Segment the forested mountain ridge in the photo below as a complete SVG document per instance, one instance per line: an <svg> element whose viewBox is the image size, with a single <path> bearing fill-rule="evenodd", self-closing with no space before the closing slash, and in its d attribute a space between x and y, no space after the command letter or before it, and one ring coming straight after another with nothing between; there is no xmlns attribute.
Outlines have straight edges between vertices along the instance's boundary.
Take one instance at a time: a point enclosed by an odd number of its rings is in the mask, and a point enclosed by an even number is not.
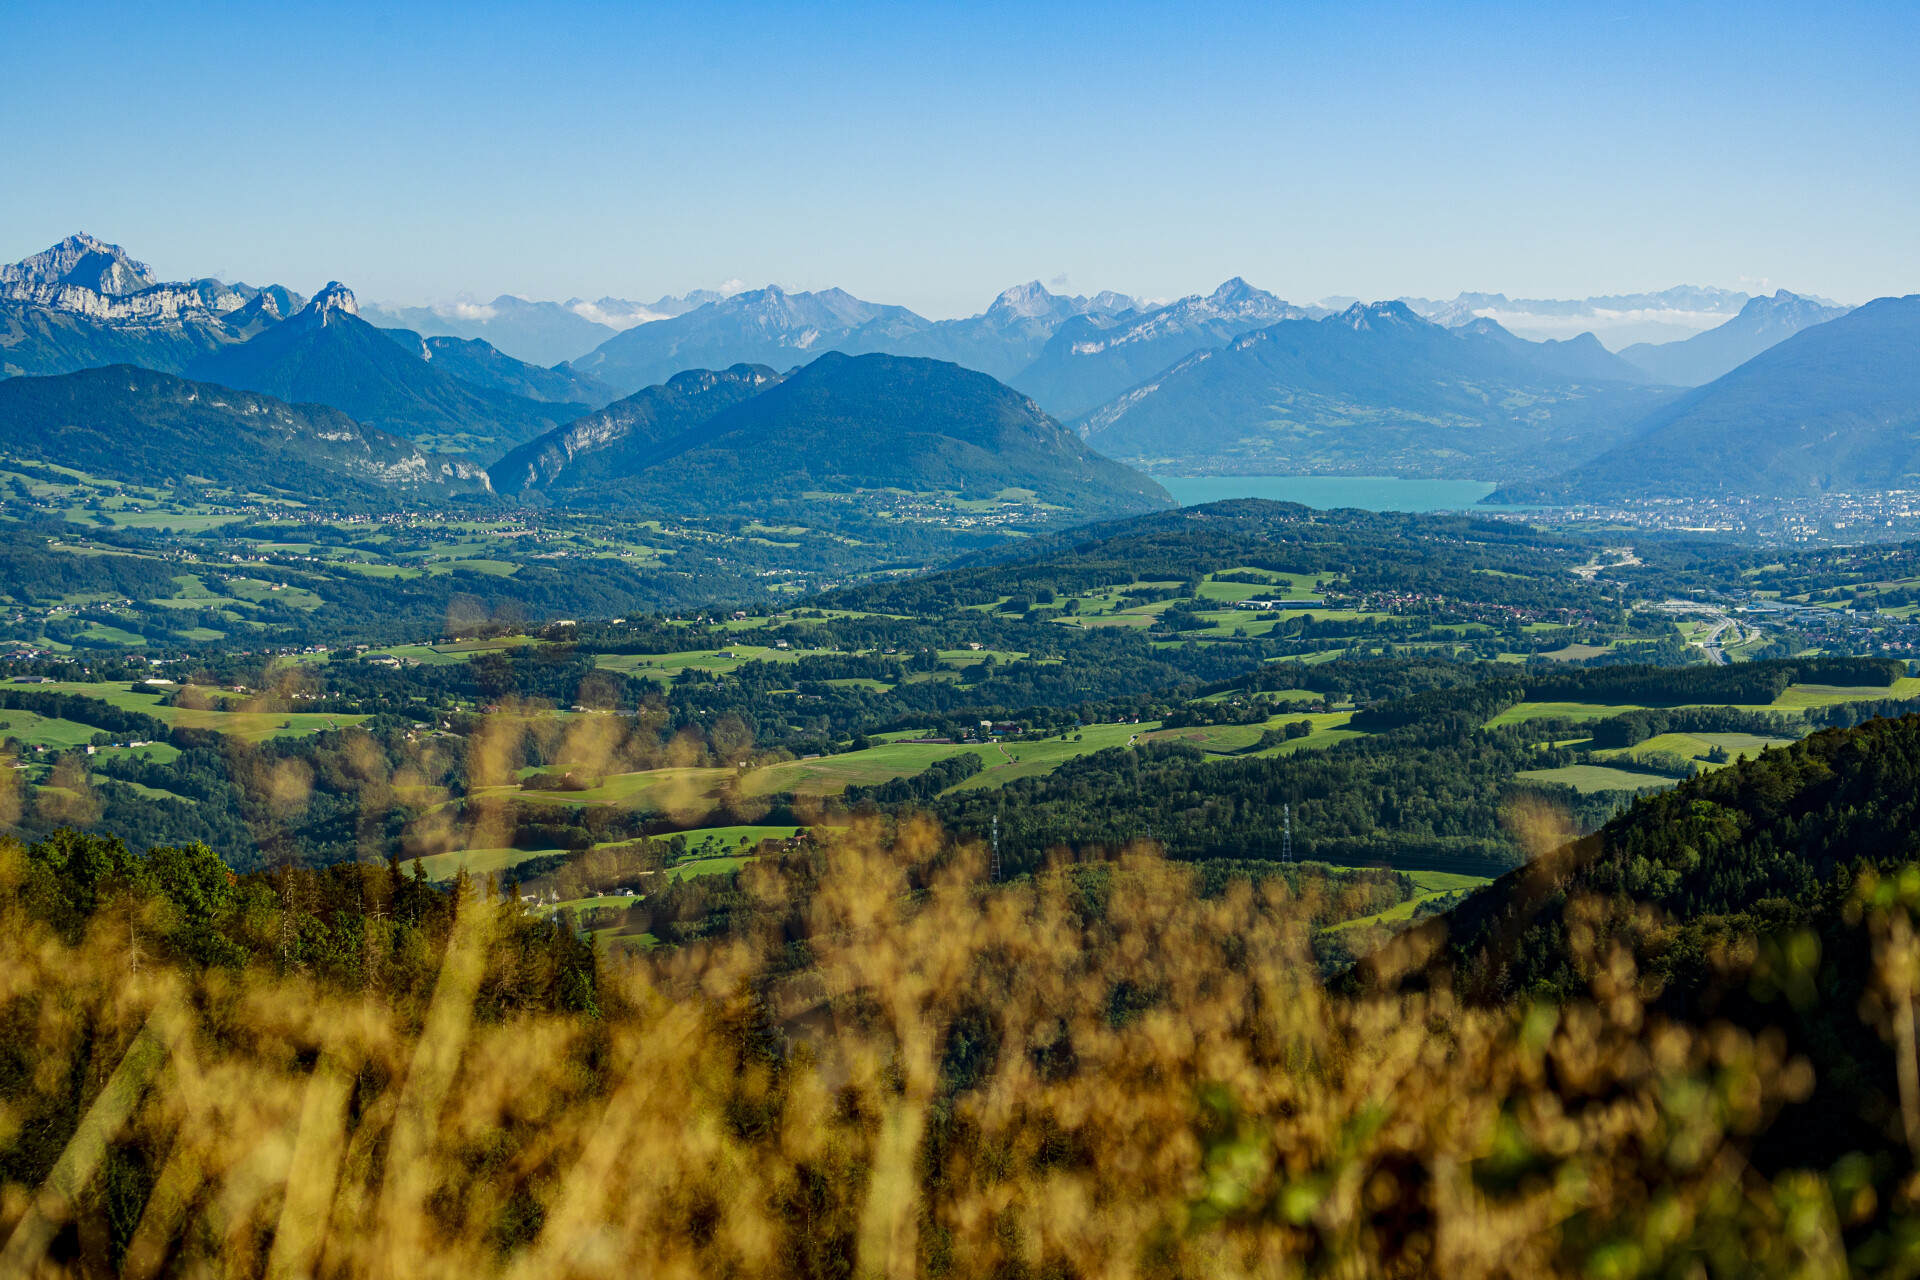
<svg viewBox="0 0 1920 1280"><path fill-rule="evenodd" d="M1677 386L1698 386L1711 382L1801 330L1845 315L1851 308L1827 306L1817 300L1780 290L1771 296L1748 299L1738 314L1719 326L1681 341L1660 344L1640 343L1622 349L1618 357L1645 370L1653 380Z"/></svg>
<svg viewBox="0 0 1920 1280"><path fill-rule="evenodd" d="M1054 295L1037 281L1003 290L980 316L929 322L922 328L884 319L861 326L836 346L848 354L879 353L930 358L952 362L1009 383L1036 361L1061 327L1081 316L1094 325L1105 325L1140 307L1133 299L1108 293L1091 297Z"/></svg>
<svg viewBox="0 0 1920 1280"><path fill-rule="evenodd" d="M1650 413L1616 448L1550 479L1506 487L1494 500L1520 501L1665 496L1738 495L1792 497L1823 493L1910 488L1920 481L1920 295L1880 298L1839 317L1801 330L1727 374Z"/></svg>
<svg viewBox="0 0 1920 1280"><path fill-rule="evenodd" d="M1459 989L1475 1001L1574 1000L1589 987L1612 945L1622 946L1649 980L1663 1014L1756 1027L1777 1024L1789 1033L1792 1051L1809 1055L1818 1087L1805 1122L1773 1134L1757 1154L1765 1164L1832 1162L1843 1153L1881 1141L1888 1100L1900 1094L1875 1032L1855 1014L1871 996L1874 962L1861 917L1889 906L1915 907L1909 870L1920 858L1920 714L1821 732L1643 798L1603 827L1512 872L1421 929ZM1363 981L1378 970L1370 962L1356 972ZM1542 828L1552 823L1536 812L1526 820Z"/></svg>
<svg viewBox="0 0 1920 1280"><path fill-rule="evenodd" d="M464 461L425 454L409 441L364 426L326 405L287 403L268 397L125 364L42 378L18 377L0 381L0 447L15 457L45 461L141 484L180 484L190 475L239 489L288 492L323 501L353 503L473 495L490 491L485 473Z"/></svg>
<svg viewBox="0 0 1920 1280"><path fill-rule="evenodd" d="M1287 319L1302 319L1325 314L1322 310L1297 307L1235 276L1208 295L1194 295L1133 315L1091 315L1064 322L1032 363L1009 382L1065 421L1083 415L1195 352L1222 345L1241 334Z"/></svg>
<svg viewBox="0 0 1920 1280"><path fill-rule="evenodd" d="M582 412L601 407L617 398L611 388L563 363L550 368L527 363L501 352L484 340L442 335L426 336L405 329L382 329L403 348L448 373L480 389L561 406L578 406Z"/></svg>
<svg viewBox="0 0 1920 1280"><path fill-rule="evenodd" d="M327 404L371 426L451 450L471 449L483 463L514 445L572 419L584 405L552 404L478 386L449 372L360 318L351 291L334 282L296 315L245 342L202 356L187 369L190 377L271 395L288 402Z"/></svg>
<svg viewBox="0 0 1920 1280"><path fill-rule="evenodd" d="M691 370L620 400L515 449L489 470L497 491L510 494L538 492L555 499L597 500L606 497L605 486L627 480L668 455L675 440L724 409L760 392L780 376L765 366L737 365L723 371Z"/></svg>
<svg viewBox="0 0 1920 1280"><path fill-rule="evenodd" d="M198 356L247 339L300 309L306 300L279 285L262 289L205 278L186 282L159 282L146 264L135 261L119 247L80 233L17 263L0 266L0 377L56 374L126 362L177 374Z"/></svg>
<svg viewBox="0 0 1920 1280"><path fill-rule="evenodd" d="M693 370L516 452L500 480L517 491L527 485L592 506L623 502L702 511L752 503L754 493L896 488L914 492L946 491L979 500L1008 489L1030 491L1039 501L1088 519L1173 505L1156 483L1095 453L1022 396L984 374L935 360L877 354L851 356L832 351L782 379L744 364L718 374Z"/></svg>
<svg viewBox="0 0 1920 1280"><path fill-rule="evenodd" d="M1666 393L1657 388L1566 374L1554 367L1566 354L1519 349L1512 335L1475 329L1449 330L1422 319L1401 303L1375 303L1320 320L1288 320L1243 334L1225 347L1197 352L1089 414L1079 425L1089 442L1132 465L1200 474L1331 474L1456 476L1539 475L1598 454L1623 437Z"/></svg>
<svg viewBox="0 0 1920 1280"><path fill-rule="evenodd" d="M791 294L774 285L711 302L679 316L638 326L610 338L589 354L573 362L573 367L617 389L623 396L666 381L678 372L700 368L723 368L744 363L788 369L842 343L857 330L867 329L871 337L875 324L905 333L918 332L930 323L904 308L868 303L837 289Z"/></svg>

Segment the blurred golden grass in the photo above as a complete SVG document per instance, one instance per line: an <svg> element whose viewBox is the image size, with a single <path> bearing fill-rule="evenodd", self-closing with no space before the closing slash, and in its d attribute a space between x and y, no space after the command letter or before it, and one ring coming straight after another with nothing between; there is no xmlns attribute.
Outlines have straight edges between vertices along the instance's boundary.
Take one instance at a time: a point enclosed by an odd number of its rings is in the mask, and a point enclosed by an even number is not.
<svg viewBox="0 0 1920 1280"><path fill-rule="evenodd" d="M1277 878L1201 898L1190 871L1135 849L1109 865L1058 868L1014 886L986 887L980 857L912 824L855 830L813 881L773 864L743 869L764 933L603 966L596 1018L529 1013L479 1021L474 999L505 904L465 902L424 1001L326 987L298 971L190 972L134 961L140 920L108 907L76 947L31 924L15 899L18 852L0 857L0 1013L38 1058L32 1088L50 1097L80 1085L75 1126L50 1177L0 1196L1 1273L376 1277L737 1276L1432 1276L1839 1275L1847 1269L1829 1183L1813 1174L1764 1180L1741 1160L1738 1142L1812 1087L1778 1034L1674 1025L1648 1013L1649 988L1624 948L1597 952L1578 903L1568 925L1593 980L1591 1000L1567 1007L1467 1008L1440 981L1396 991L1393 974L1427 962L1432 934L1408 935L1374 965L1383 980L1366 996L1336 998L1318 983L1308 943L1324 904L1292 897ZM117 1257L103 1187L133 1187L137 1221ZM1913 945L1886 922L1905 908L1873 908L1884 951ZM1554 835L1551 814L1515 812L1526 840ZM13 1098L0 1137L14 1143L29 1099Z"/></svg>

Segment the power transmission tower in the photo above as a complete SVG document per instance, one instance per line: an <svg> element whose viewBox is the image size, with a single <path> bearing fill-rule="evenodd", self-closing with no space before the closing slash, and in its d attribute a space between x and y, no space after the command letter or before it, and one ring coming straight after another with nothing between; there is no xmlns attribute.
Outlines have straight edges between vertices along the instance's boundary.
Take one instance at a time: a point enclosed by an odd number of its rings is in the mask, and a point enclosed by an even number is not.
<svg viewBox="0 0 1920 1280"><path fill-rule="evenodd" d="M1291 863L1291 838L1290 803L1283 805L1283 863Z"/></svg>
<svg viewBox="0 0 1920 1280"><path fill-rule="evenodd" d="M999 849L998 824L998 817L996 813L992 819L992 825L991 846L992 850L991 871L991 879L994 883L999 881L1001 872Z"/></svg>

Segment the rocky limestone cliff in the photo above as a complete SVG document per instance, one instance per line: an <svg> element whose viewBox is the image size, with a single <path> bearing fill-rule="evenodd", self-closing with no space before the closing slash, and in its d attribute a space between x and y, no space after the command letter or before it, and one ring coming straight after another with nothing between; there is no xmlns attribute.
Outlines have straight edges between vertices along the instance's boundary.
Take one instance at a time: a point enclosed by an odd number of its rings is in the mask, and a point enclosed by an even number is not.
<svg viewBox="0 0 1920 1280"><path fill-rule="evenodd" d="M119 246L104 243L85 233L76 233L43 252L14 264L0 265L0 286L39 286L58 285L73 286L108 295L133 293L158 283L147 265L131 259Z"/></svg>
<svg viewBox="0 0 1920 1280"><path fill-rule="evenodd" d="M235 315L242 326L285 319L304 305L300 295L277 285L262 289L206 278L181 282L157 282L146 265L128 257L120 247L78 233L43 252L0 267L0 300L24 303L81 316L115 326L167 325L195 319L219 319Z"/></svg>

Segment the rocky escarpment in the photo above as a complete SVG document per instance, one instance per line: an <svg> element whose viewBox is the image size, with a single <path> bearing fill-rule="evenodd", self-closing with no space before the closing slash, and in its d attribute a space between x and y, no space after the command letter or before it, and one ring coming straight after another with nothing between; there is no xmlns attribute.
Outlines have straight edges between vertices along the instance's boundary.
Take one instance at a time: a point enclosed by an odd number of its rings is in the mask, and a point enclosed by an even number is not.
<svg viewBox="0 0 1920 1280"><path fill-rule="evenodd" d="M208 278L178 282L158 282L148 266L129 257L119 246L105 243L83 233L71 236L49 249L12 264L0 265L0 300L47 308L114 325L146 325L234 317L245 323L257 320L276 322L297 313L306 301L296 293L279 285L260 288Z"/></svg>

